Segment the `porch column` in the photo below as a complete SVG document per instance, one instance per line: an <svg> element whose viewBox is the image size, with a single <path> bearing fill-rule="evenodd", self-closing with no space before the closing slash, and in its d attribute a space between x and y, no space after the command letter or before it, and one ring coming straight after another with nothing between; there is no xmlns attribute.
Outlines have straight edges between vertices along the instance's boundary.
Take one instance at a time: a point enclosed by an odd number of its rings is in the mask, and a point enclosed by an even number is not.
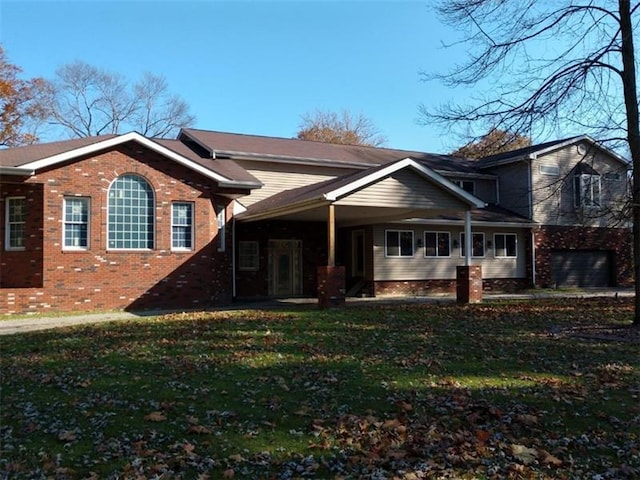
<svg viewBox="0 0 640 480"><path fill-rule="evenodd" d="M318 267L317 277L318 289L318 303L321 308L344 305L345 301L345 288L346 283L345 274L345 266L335 266L336 233L335 220L335 206L331 203L328 207L327 228L327 265Z"/></svg>
<svg viewBox="0 0 640 480"><path fill-rule="evenodd" d="M465 213L465 240L464 244L465 250L465 265L457 266L456 271L456 289L457 303L464 304L481 302L483 289L481 265L471 265L472 251L473 247L471 225L471 213L469 209Z"/></svg>
<svg viewBox="0 0 640 480"><path fill-rule="evenodd" d="M328 223L327 228L328 240L327 244L328 248L328 266L333 267L335 266L335 207L332 203L328 207Z"/></svg>

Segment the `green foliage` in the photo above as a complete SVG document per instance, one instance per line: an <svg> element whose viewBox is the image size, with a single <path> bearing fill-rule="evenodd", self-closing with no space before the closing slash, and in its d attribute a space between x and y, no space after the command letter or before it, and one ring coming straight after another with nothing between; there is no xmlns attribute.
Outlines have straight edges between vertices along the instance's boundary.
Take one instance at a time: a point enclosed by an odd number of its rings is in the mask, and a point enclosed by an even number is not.
<svg viewBox="0 0 640 480"><path fill-rule="evenodd" d="M634 308L629 300L597 299L571 302L548 301L468 306L442 305L391 306L320 311L313 309L191 313L1 337L2 372L0 476L11 478L299 478L562 478L631 477L639 473L640 372L637 343L603 341L604 330L593 330L605 321L609 331L627 328Z"/></svg>

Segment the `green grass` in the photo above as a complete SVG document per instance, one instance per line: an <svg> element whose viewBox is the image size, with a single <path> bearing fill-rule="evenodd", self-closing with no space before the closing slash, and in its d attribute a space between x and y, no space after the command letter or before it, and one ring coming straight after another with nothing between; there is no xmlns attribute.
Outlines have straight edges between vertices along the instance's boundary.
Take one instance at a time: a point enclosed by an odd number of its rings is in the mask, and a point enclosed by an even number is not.
<svg viewBox="0 0 640 480"><path fill-rule="evenodd" d="M323 311L315 309L190 313L0 337L1 364L0 478L283 478L590 478L597 474L623 478L640 474L640 385L639 348L637 344L591 340L553 332L600 323L628 325L632 317L632 303L627 298L494 303L471 306L433 305L358 307Z"/></svg>

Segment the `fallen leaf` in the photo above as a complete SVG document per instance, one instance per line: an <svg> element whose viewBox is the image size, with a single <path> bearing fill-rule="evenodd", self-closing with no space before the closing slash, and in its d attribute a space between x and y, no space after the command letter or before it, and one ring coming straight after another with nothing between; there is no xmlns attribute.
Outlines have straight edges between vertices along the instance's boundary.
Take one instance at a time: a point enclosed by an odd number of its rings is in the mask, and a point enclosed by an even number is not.
<svg viewBox="0 0 640 480"><path fill-rule="evenodd" d="M229 479L234 477L235 473L234 469L230 468L226 470L225 470L222 475L224 479Z"/></svg>
<svg viewBox="0 0 640 480"><path fill-rule="evenodd" d="M523 445L516 444L512 444L511 447L512 455L523 464L528 465L532 463L536 460L537 456L537 449L529 448Z"/></svg>
<svg viewBox="0 0 640 480"><path fill-rule="evenodd" d="M155 411L156 412L152 412L144 417L144 420L149 421L155 422L159 422L166 421L167 417L161 412Z"/></svg>

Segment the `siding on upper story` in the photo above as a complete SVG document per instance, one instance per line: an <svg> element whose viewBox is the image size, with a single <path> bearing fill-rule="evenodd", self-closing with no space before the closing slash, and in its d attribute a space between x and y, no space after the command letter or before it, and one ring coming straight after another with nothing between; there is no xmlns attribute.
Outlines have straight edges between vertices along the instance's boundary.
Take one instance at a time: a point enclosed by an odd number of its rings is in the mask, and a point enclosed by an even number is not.
<svg viewBox="0 0 640 480"><path fill-rule="evenodd" d="M237 160L238 163L264 184L262 188L253 190L250 195L242 197L240 201L243 205L248 206L282 191L309 185L331 179L354 172L356 169L338 168L323 166L299 165L243 160Z"/></svg>
<svg viewBox="0 0 640 480"><path fill-rule="evenodd" d="M463 227L459 226L445 227L441 226L410 224L387 224L375 226L373 230L373 243L374 281L391 281L437 279L456 279L456 266L464 264L465 259L461 256L460 235L463 231ZM472 264L482 266L483 278L526 278L526 250L528 230L512 228L491 228L479 226L472 228L472 233L484 233L485 245L491 241L492 249L485 248L485 256L481 258L473 257ZM414 239L414 254L410 257L386 257L385 252L385 238L387 230L393 230L412 231ZM425 257L425 247L418 247L418 239L424 241L424 232L450 232L451 249L449 257ZM494 253L495 240L494 235L501 233L517 234L517 257L495 258ZM454 247L454 239L459 247Z"/></svg>
<svg viewBox="0 0 640 480"><path fill-rule="evenodd" d="M441 209L439 208L466 209L466 204L441 187L417 174L407 170L401 170L374 184L353 193L335 202L336 205L388 207Z"/></svg>
<svg viewBox="0 0 640 480"><path fill-rule="evenodd" d="M501 206L529 219L531 214L529 203L529 182L528 178L529 167L528 162L522 161L512 163L493 167L488 172L498 175L498 204Z"/></svg>
<svg viewBox="0 0 640 480"><path fill-rule="evenodd" d="M496 179L479 178L475 178L467 176L463 177L457 177L454 175L445 175L445 178L455 183L457 181L471 181L474 185L474 191L470 192L478 198L489 204L497 204Z"/></svg>
<svg viewBox="0 0 640 480"><path fill-rule="evenodd" d="M531 171L533 190L533 221L547 225L580 225L606 227L616 223L609 212L619 207L627 192L628 182L624 165L598 149L592 149L583 155L578 152L576 145L572 145L538 158L532 162ZM601 193L601 208L583 207L576 207L574 185L575 168L580 162L592 168L600 175ZM558 175L544 174L540 167L558 167ZM618 179L609 178L612 174L618 174Z"/></svg>

